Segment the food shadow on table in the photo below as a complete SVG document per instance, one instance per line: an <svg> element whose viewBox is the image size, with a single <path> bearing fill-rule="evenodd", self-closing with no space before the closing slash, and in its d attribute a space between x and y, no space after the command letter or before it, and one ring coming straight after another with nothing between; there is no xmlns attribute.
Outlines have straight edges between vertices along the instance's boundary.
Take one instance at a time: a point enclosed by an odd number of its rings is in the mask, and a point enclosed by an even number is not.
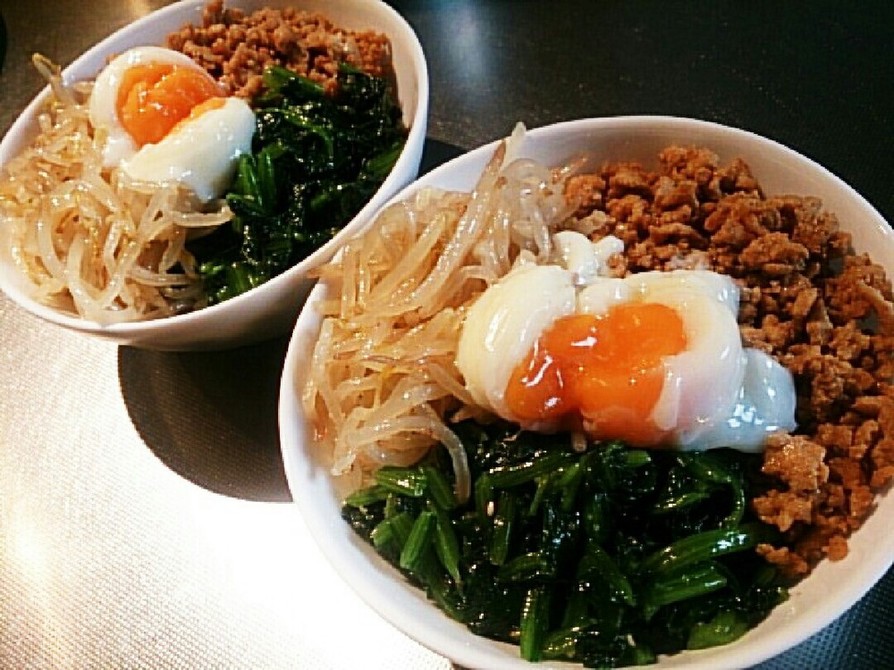
<svg viewBox="0 0 894 670"><path fill-rule="evenodd" d="M464 153L464 149L452 144L433 139L429 137L424 143L419 173L420 176L440 165Z"/></svg>
<svg viewBox="0 0 894 670"><path fill-rule="evenodd" d="M281 338L233 350L195 353L173 353L121 347L118 356L118 373L124 401L130 418L147 447L170 469L195 484L216 493L254 501L287 502L291 497L285 477L279 443L276 413L278 390L288 338ZM425 172L462 153L462 148L430 138L425 143L420 172Z"/></svg>
<svg viewBox="0 0 894 670"><path fill-rule="evenodd" d="M277 339L228 351L173 353L121 347L118 354L118 371L122 394L130 418L147 447L170 469L195 484L216 493L248 500L268 502L287 502L291 500L280 453L276 416L279 379L287 344L287 338Z"/></svg>

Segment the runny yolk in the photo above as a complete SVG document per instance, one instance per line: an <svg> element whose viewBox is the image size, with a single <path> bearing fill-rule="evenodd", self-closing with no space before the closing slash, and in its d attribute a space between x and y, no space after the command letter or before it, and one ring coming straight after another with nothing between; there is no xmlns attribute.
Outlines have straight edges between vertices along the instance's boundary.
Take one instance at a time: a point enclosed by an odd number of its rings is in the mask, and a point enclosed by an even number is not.
<svg viewBox="0 0 894 670"><path fill-rule="evenodd" d="M655 303L628 303L613 307L604 315L579 314L560 318L538 339L527 358L516 367L507 386L505 399L511 412L523 421L553 421L567 417L582 418L585 429L594 439L621 439L638 446L657 445L664 435L649 418L661 393L664 380L663 358L686 350L686 339L681 318L671 307Z"/></svg>
<svg viewBox="0 0 894 670"><path fill-rule="evenodd" d="M138 146L150 143L156 143L166 136L177 123L189 117L194 108L205 101L222 95L215 81L203 72L169 64L149 63L132 66L125 71L117 93L116 110L121 124Z"/></svg>

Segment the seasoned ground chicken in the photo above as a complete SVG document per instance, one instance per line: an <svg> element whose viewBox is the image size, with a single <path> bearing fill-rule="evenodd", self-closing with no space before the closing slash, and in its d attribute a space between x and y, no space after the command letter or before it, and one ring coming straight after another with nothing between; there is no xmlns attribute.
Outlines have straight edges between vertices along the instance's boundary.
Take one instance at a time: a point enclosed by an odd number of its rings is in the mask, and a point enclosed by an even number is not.
<svg viewBox="0 0 894 670"><path fill-rule="evenodd" d="M782 530L785 545L758 547L762 555L792 577L804 575L822 558L841 559L847 554L847 539L872 510L875 496L894 479L894 299L891 282L881 266L851 250L850 237L816 197L766 196L745 162L737 159L724 166L709 149L673 146L661 152L657 171L632 163L605 164L597 173L573 177L565 191L596 238L610 233L625 241L625 255L613 267L619 273L703 267L733 276L741 288L739 323L744 343L773 355L794 374L798 396L797 434L773 437L765 450L763 472L769 484L751 504L760 519Z"/></svg>
<svg viewBox="0 0 894 670"><path fill-rule="evenodd" d="M375 76L390 77L392 72L390 45L386 36L372 31L352 31L337 27L323 15L290 8L278 9L261 9L249 14L237 8L225 9L223 0L211 0L204 9L201 25L186 25L168 37L168 46L193 58L223 85L227 93L251 99L262 91L262 72L270 65L280 65L321 84L329 90L333 89L339 62L345 62Z"/></svg>

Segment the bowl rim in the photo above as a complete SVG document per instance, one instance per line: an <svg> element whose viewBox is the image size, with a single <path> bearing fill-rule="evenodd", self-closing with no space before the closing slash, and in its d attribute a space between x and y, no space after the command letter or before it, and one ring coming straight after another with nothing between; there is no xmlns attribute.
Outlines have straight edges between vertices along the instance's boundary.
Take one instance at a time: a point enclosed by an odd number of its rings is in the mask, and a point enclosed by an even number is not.
<svg viewBox="0 0 894 670"><path fill-rule="evenodd" d="M467 667L505 668L546 667L579 668L579 664L544 662L535 667L518 656L517 647L476 636L437 608L355 534L339 515L332 516L328 505L335 495L329 475L308 452L314 439L301 410L300 376L306 370L307 354L318 333L321 320L314 307L327 296L331 286L322 281L315 285L300 312L288 346L279 389L278 416L281 449L286 477L296 507L324 555L360 598L396 627L431 650ZM845 579L836 578L839 588L830 596L824 596L822 607L799 612L798 591L807 580L823 580L831 562L823 560L808 578L791 589L791 599L775 608L767 619L734 643L710 649L686 652L662 658L660 667L735 668L758 664L798 645L833 622L852 606L894 565L894 536L886 534L886 538L873 542L886 550L873 549L872 560L864 561L859 571L851 571ZM847 194L894 249L894 232L874 207L861 194L820 164L776 141L750 131L713 122L677 116L635 115L575 119L526 130L526 136L545 142L568 133L610 128L641 132L657 125L693 132L719 133L777 151L801 167L816 173ZM403 200L419 189L443 181L443 176L469 164L482 165L502 140L496 140L470 150L426 173L393 196L388 204ZM440 624L420 628L420 620L402 604L424 601ZM863 534L884 528L877 512L864 523ZM768 626L757 644L750 641L755 628ZM770 627L773 618L796 617L796 621ZM881 494L876 496L876 506L885 498L890 509L894 502ZM452 630L466 641L458 647ZM341 526L335 530L331 524L337 516Z"/></svg>
<svg viewBox="0 0 894 670"><path fill-rule="evenodd" d="M362 228L372 221L373 215L398 187L402 174L419 171L412 166L416 160L410 147L424 145L430 96L430 81L427 61L417 34L410 24L392 7L382 0L357 0L354 4L375 9L402 30L401 39L405 41L416 80L415 110L409 123L406 143L390 172L374 195L343 229L324 245L287 270L264 283L226 301L191 312L152 319L102 324L36 301L20 284L7 281L0 271L0 290L23 309L51 323L84 333L125 340L148 338L171 327L187 328L206 319L245 307L267 286L270 293L288 285L331 257L348 238L359 231L350 229L353 221L363 221ZM147 26L181 17L180 23L194 19L194 15L207 4L207 0L182 0L155 10L119 28L80 54L62 70L63 80L67 83L97 74L76 75L91 62L113 54L117 41L132 37L129 42L138 43L141 30ZM39 112L51 96L51 89L47 84L29 102L0 140L0 170L17 155L9 147L19 138L32 132ZM234 0L233 5L265 6L264 0ZM302 0L294 0L293 5L301 6Z"/></svg>

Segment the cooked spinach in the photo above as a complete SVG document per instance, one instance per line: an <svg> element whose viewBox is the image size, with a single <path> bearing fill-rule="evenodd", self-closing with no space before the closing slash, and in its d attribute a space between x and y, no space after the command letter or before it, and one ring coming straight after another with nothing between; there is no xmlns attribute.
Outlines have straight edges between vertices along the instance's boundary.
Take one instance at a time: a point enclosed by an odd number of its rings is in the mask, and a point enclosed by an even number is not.
<svg viewBox="0 0 894 670"><path fill-rule="evenodd" d="M347 498L341 513L354 529L450 615L478 635L517 644L527 660L560 659L598 667L653 663L658 655L729 643L762 620L787 594L774 569L752 550L758 543L774 539L774 530L754 519L745 503L759 478L760 457L724 449L703 453L632 449L618 442L591 444L583 454L569 449L567 437L538 435L503 424L484 426L465 421L455 427L467 450L473 481L474 498L461 507L446 492L452 481L448 456L439 448L414 468L381 468L374 485Z"/></svg>
<svg viewBox="0 0 894 670"><path fill-rule="evenodd" d="M336 89L331 94L312 81L280 67L272 67L264 73L265 94L259 99L252 153L240 157L236 177L225 197L234 215L230 224L190 243L190 251L196 256L209 304L221 302L257 286L288 269L331 239L368 201L384 181L404 146L407 133L401 119L401 112L387 80L366 74L343 63L339 68Z"/></svg>

